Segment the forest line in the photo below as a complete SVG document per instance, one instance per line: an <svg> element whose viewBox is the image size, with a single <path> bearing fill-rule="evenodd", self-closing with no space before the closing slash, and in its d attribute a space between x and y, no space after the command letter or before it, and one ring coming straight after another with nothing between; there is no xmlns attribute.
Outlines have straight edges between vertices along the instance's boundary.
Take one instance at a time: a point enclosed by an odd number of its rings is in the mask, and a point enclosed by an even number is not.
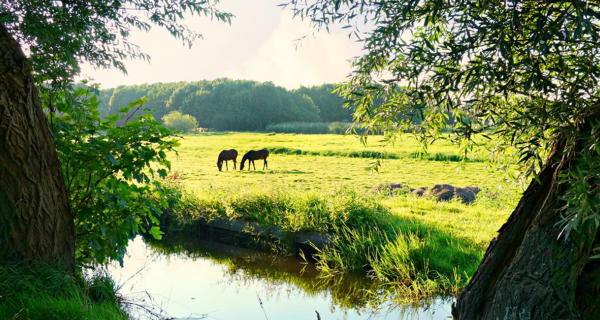
<svg viewBox="0 0 600 320"><path fill-rule="evenodd" d="M252 131L263 130L270 125L289 122L352 122L352 110L343 107L345 99L334 92L337 84L326 84L289 90L275 85L271 82L261 82L250 80L234 80L226 78L189 82L159 83L123 86L99 91L99 110L103 116L117 112L121 108L126 107L131 101L145 97L152 99L146 103L145 107L153 110L153 117L160 121L167 114L176 111L196 117L201 128L213 128L220 131Z"/></svg>

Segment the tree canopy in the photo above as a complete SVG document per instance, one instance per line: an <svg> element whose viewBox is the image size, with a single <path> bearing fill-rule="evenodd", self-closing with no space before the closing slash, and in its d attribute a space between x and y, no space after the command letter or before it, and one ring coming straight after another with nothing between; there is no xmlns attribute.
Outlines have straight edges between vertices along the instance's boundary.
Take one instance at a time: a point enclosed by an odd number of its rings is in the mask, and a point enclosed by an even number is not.
<svg viewBox="0 0 600 320"><path fill-rule="evenodd" d="M345 98L335 92L336 88L336 84L322 84L324 85L307 87L302 86L294 91L294 92L305 95L311 98L314 103L319 109L319 115L322 121L328 122L345 121L352 121L352 114L353 110L350 108L342 108L345 102Z"/></svg>
<svg viewBox="0 0 600 320"><path fill-rule="evenodd" d="M350 81L343 86L342 91L356 109L354 119L371 127L388 126L387 139L392 142L399 132L411 129L425 145L435 139L444 138L441 131L449 110L455 118L453 139L462 145L465 154L478 146L471 137L490 128L496 137L488 148L494 155L514 147L519 153L520 177L524 179L539 172L547 155L559 139L569 141L564 155L583 159L578 166L579 173L571 172L563 178L572 188L573 193L568 196L572 205L565 210L566 232L587 221L600 225L599 200L597 194L582 191L595 189L594 179L600 178L600 161L588 161L597 157L600 125L590 118L598 113L600 62L600 4L593 2L567 1L442 1L432 0L399 2L391 1L321 0L309 3L294 0L289 3L296 15L308 18L316 28L326 28L333 23L341 23L363 42L367 53L353 61L354 69ZM367 21L373 30L361 33L358 23ZM593 128L585 134L578 130L586 121ZM576 147L576 143L584 143L586 148ZM372 103L378 99L384 99L382 104ZM420 124L412 120L423 119Z"/></svg>
<svg viewBox="0 0 600 320"><path fill-rule="evenodd" d="M598 82L600 74L600 2L566 1L423 0L419 1L371 0L318 0L311 2L292 0L288 3L297 16L309 19L317 29L328 29L332 23L340 23L364 44L365 53L354 60L352 77L340 89L355 109L354 118L370 130L386 127L386 141L392 144L400 132L411 130L424 147L438 139L451 139L462 147L465 156L475 149L487 149L494 160L497 154L516 152L518 157L506 157L505 168L517 164L520 168L515 177L524 182L532 180L515 210L490 244L477 271L457 300L452 312L454 319L597 319L600 315L600 263L597 259L600 245L600 107ZM454 115L453 134L445 135L442 131L446 124L447 111ZM487 142L477 143L476 134L488 138Z"/></svg>
<svg viewBox="0 0 600 320"><path fill-rule="evenodd" d="M222 12L215 7L218 1L172 0L89 0L85 1L55 0L16 0L0 2L1 74L0 124L0 136L4 137L0 143L0 171L11 175L4 176L0 193L10 195L3 205L19 210L0 210L2 221L12 221L2 229L4 257L46 260L57 257L73 271L75 256L79 263L101 263L111 259L122 259L129 239L144 230L160 238L157 216L160 212L148 201L161 192L160 183L151 180L157 176L165 177L169 164L165 153L178 143L172 139L173 132L147 114L144 105L148 99L132 100L101 120L96 94L100 94L96 86L81 88L73 87L72 78L78 74L81 63L86 62L97 68L115 67L126 73L123 60L130 58L150 58L128 39L135 28L146 32L154 25L166 28L175 37L190 45L201 36L183 23L185 16L203 15L228 23L233 15ZM42 163L34 178L23 175L28 165L35 165ZM3 170L16 161L20 162L18 170ZM38 205L31 205L28 199L37 199Z"/></svg>
<svg viewBox="0 0 600 320"><path fill-rule="evenodd" d="M218 1L172 0L91 0L84 1L28 0L14 0L0 2L0 21L24 48L29 50L29 59L38 83L48 82L54 86L66 85L79 70L80 62L87 62L96 67L105 68L115 67L126 72L123 60L129 58L150 59L138 46L128 40L133 29L148 31L154 25L166 28L174 36L189 46L202 35L188 28L183 22L185 14L209 16L217 20L230 22L232 15L219 10L215 5Z"/></svg>
<svg viewBox="0 0 600 320"><path fill-rule="evenodd" d="M210 81L206 80L193 82L163 83L123 86L113 89L103 90L98 93L102 101L100 109L104 115L112 113L126 105L132 100L147 97L153 99L147 102L146 106L154 110L153 114L156 119L160 119L165 115L173 111L180 111L195 117L201 127L222 130L264 130L267 125L294 121L315 122L351 121L351 110L342 107L345 99L335 92L335 85L331 84L293 90L287 90L270 82L261 83L249 80L235 80L223 78Z"/></svg>

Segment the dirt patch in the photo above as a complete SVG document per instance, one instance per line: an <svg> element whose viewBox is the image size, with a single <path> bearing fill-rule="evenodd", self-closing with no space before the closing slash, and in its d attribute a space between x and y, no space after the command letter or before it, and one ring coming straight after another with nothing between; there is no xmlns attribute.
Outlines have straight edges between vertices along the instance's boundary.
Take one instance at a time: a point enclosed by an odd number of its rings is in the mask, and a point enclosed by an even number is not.
<svg viewBox="0 0 600 320"><path fill-rule="evenodd" d="M397 182L394 182L390 183L382 183L373 187L371 190L374 192L385 192L390 195L392 195L394 190L399 189L405 188L405 186L401 183Z"/></svg>
<svg viewBox="0 0 600 320"><path fill-rule="evenodd" d="M425 187L419 187L421 188L413 189L411 191L412 193L418 195L416 196L420 197L424 196L427 191L427 188Z"/></svg>
<svg viewBox="0 0 600 320"><path fill-rule="evenodd" d="M435 184L426 194L427 196L431 196L435 197L437 201L448 201L456 197L461 198L462 202L466 204L472 203L475 199L477 194L482 190L477 187L471 186L467 186L463 188L457 187L447 184Z"/></svg>
<svg viewBox="0 0 600 320"><path fill-rule="evenodd" d="M391 196L399 194L411 192L419 197L427 197L432 196L438 201L448 201L456 197L460 198L463 203L469 204L475 201L477 194L482 190L477 187L471 186L467 186L463 188L453 186L449 184L437 184L430 188L424 187L413 189L398 182L394 182L390 183L382 183L375 186L370 189L374 192L385 192Z"/></svg>

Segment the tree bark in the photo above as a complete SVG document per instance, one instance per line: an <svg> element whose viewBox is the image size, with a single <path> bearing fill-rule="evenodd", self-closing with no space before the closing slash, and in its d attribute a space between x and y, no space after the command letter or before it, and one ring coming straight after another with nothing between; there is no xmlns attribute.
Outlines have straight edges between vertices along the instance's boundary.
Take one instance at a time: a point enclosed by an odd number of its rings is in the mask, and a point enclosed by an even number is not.
<svg viewBox="0 0 600 320"><path fill-rule="evenodd" d="M52 134L47 123L38 94L33 82L32 72L18 42L14 40L1 23L0 26L0 261L21 261L40 260L65 264L68 269L74 270L74 221L69 209L69 200L61 171L61 167L54 147Z"/></svg>
<svg viewBox="0 0 600 320"><path fill-rule="evenodd" d="M574 162L561 159L565 143L557 143L539 176L540 183L534 180L528 187L518 205L506 223L500 228L498 236L492 240L481 263L469 284L461 294L453 308L452 313L455 319L465 320L476 319L504 320L525 319L600 319L600 264L589 259L592 248L598 244L600 237L596 225L578 229L567 239L561 236L560 209L564 205L559 196L565 191L566 185L558 183L558 175L568 169Z"/></svg>

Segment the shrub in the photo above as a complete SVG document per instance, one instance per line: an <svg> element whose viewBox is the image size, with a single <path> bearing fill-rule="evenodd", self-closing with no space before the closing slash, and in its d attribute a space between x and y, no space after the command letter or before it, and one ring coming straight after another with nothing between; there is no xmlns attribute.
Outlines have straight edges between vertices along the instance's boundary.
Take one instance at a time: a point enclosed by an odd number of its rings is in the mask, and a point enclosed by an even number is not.
<svg viewBox="0 0 600 320"><path fill-rule="evenodd" d="M96 95L91 95L91 91L97 91L97 85L85 88L63 90L52 95L42 94L41 98L45 107L54 106L57 111L47 113L66 187L70 196L70 210L74 217L75 231L77 235L75 252L78 262L83 264L104 263L112 259L122 263L128 242L139 233L149 232L160 238L157 216L161 214L155 205L149 202L149 197L155 193L160 193L160 187L150 180L156 176L165 177L170 165L166 154L179 144L173 137L173 132L154 119L145 106L147 99L136 100L120 110L101 119ZM139 110L146 113L136 114Z"/></svg>
<svg viewBox="0 0 600 320"><path fill-rule="evenodd" d="M198 122L195 117L191 116L192 115L183 114L179 111L172 111L172 112L164 116L162 120L166 126L180 131L187 132L191 132L198 128Z"/></svg>

